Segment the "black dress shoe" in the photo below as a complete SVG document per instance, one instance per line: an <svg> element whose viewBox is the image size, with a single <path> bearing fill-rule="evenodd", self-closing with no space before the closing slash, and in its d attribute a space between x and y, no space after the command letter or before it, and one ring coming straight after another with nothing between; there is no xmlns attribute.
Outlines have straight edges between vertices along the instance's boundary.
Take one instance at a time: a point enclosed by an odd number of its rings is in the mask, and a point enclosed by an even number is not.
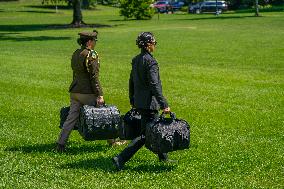
<svg viewBox="0 0 284 189"><path fill-rule="evenodd" d="M112 157L112 161L118 172L119 171L123 169L123 164L120 162L118 157L114 157L113 159Z"/></svg>
<svg viewBox="0 0 284 189"><path fill-rule="evenodd" d="M60 144L56 143L55 150L55 151L59 153L63 153L67 151L66 150L65 145Z"/></svg>

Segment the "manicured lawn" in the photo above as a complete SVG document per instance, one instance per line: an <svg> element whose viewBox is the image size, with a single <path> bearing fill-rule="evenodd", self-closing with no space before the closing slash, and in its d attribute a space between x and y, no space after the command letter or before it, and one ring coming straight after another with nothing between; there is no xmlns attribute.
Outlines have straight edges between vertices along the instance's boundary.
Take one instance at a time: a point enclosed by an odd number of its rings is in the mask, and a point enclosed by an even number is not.
<svg viewBox="0 0 284 189"><path fill-rule="evenodd" d="M124 171L116 173L110 159L125 147L109 147L105 141L85 142L76 131L72 133L67 154L59 154L51 152L59 132L59 108L69 104L68 89L72 76L70 68L70 58L72 53L78 46L76 42L78 32L91 29L73 29L55 28L51 26L69 24L72 19L72 10L60 9L56 14L54 9L35 7L41 5L39 1L24 0L19 2L0 2L0 163L0 188L154 188L284 188L284 182L284 40L284 12L261 13L262 17L253 17L253 13L223 14L217 17L213 15L192 15L188 14L160 15L158 20L157 14L151 21L125 21L120 17L116 8L99 6L96 11L83 11L84 21L91 24L106 25L98 28L100 38L96 48L101 57L101 81L107 103L117 105L123 114L129 110L128 93L128 81L131 58L139 52L134 42L138 33L144 31L152 31L156 36L158 43L157 50L154 54L159 63L164 93L168 100L171 108L179 117L187 120L191 125L191 149L170 153L170 158L178 160L177 164L161 164L155 155L144 147L127 163Z"/></svg>

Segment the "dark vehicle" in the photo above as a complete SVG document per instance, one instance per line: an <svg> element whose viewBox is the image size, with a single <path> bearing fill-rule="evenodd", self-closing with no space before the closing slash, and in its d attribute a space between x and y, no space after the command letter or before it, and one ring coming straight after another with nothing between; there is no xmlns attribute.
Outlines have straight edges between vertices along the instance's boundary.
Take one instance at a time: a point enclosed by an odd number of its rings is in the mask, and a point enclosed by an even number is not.
<svg viewBox="0 0 284 189"><path fill-rule="evenodd" d="M205 2L201 2L191 5L189 5L188 13L193 13L198 14L208 12L214 12L218 13L219 14L223 12L224 11L228 10L228 7L226 2L224 1L217 1L217 12L216 11L216 1L203 1Z"/></svg>
<svg viewBox="0 0 284 189"><path fill-rule="evenodd" d="M171 10L172 10L172 8L169 2L167 1L160 1L156 2L153 6L155 7L153 8L156 8L158 12L162 13L167 12Z"/></svg>
<svg viewBox="0 0 284 189"><path fill-rule="evenodd" d="M171 6L174 11L179 10L183 7L181 6L184 6L184 2L180 1L176 2L170 3Z"/></svg>

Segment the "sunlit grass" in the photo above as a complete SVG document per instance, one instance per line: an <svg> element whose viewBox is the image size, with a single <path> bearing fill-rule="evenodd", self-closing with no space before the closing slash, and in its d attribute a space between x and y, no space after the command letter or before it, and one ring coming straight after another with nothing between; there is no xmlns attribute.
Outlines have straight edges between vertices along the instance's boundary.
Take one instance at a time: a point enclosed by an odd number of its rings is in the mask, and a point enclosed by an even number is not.
<svg viewBox="0 0 284 189"><path fill-rule="evenodd" d="M128 81L131 59L139 52L135 44L136 37L140 31L152 31L156 36L158 44L154 55L159 62L164 94L167 98L171 108L179 117L187 120L191 125L191 149L170 153L170 158L178 160L178 164L161 164L154 155L144 147L128 162L124 171L116 173L110 159L125 147L108 147L106 141L84 142L77 132L73 132L69 144L68 154L58 154L51 152L59 131L59 109L69 103L68 89L72 76L70 68L70 58L72 53L78 46L76 42L78 32L92 29L51 29L52 24L69 24L72 19L72 11L63 9L56 13L52 9L36 8L29 5L40 5L39 1L22 1L18 2L0 3L0 145L0 187L5 188L224 188L283 188L284 184L283 160L284 90L284 16L284 12L263 13L261 18L253 17L252 13L234 14L222 14L217 18L213 15L198 15L180 14L155 16L151 21L123 21L116 8L99 6L96 11L83 11L84 21L88 23L109 25L110 27L99 28L99 40L96 48L101 57L101 81L107 103L117 105L123 114L130 108L128 100Z"/></svg>

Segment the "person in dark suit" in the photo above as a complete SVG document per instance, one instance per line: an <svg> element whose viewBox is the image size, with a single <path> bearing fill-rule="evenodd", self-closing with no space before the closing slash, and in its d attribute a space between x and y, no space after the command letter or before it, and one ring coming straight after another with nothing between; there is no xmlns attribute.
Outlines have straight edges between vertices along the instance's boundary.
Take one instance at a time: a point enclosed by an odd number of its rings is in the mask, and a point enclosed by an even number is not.
<svg viewBox="0 0 284 189"><path fill-rule="evenodd" d="M59 135L55 149L55 150L59 152L63 152L66 150L65 147L70 134L74 127L79 117L79 112L80 108L84 105L104 105L103 91L99 79L99 70L100 66L99 57L97 53L94 49L95 45L96 45L98 32L95 30L92 32L80 32L79 35L80 36L77 41L81 48L78 49L73 53L71 61L71 65L73 72L73 80L71 84L69 89L70 95L70 110L66 120L63 125L62 129ZM109 139L108 142L111 145L117 142L113 139Z"/></svg>
<svg viewBox="0 0 284 189"><path fill-rule="evenodd" d="M137 110L141 115L141 134L137 138L133 139L129 145L119 154L112 159L113 163L118 171L123 169L124 165L145 143L145 132L147 125L152 123L160 115L158 115L160 108L165 113L170 113L170 108L162 92L162 86L159 73L159 67L157 62L151 53L154 52L157 43L152 33L148 32L142 32L138 37L136 41L137 46L141 49L141 53L132 59L132 69L130 74L129 85L129 98L131 106L137 109ZM163 153L158 155L160 161L169 161L167 154Z"/></svg>

